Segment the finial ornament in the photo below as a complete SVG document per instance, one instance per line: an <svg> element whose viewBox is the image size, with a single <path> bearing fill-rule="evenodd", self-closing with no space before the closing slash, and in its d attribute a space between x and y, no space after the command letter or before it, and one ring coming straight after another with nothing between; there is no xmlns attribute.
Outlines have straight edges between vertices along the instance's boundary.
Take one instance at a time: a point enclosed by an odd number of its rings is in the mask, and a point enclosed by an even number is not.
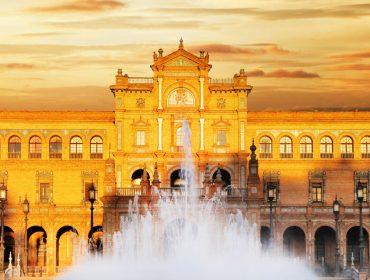
<svg viewBox="0 0 370 280"><path fill-rule="evenodd" d="M183 49L184 48L183 41L183 40L181 36L179 43L179 49Z"/></svg>

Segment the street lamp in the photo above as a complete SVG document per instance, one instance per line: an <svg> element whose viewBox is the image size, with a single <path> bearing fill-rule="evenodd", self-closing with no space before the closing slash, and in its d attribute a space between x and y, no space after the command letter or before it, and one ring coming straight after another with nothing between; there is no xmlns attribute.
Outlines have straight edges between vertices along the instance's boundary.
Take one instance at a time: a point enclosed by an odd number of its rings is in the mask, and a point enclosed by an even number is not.
<svg viewBox="0 0 370 280"><path fill-rule="evenodd" d="M336 226L335 237L336 246L335 249L335 273L338 277L339 273L339 254L340 256L339 247L339 218L340 204L336 197L334 201L333 202L333 211L335 219Z"/></svg>
<svg viewBox="0 0 370 280"><path fill-rule="evenodd" d="M23 208L23 211L25 215L25 237L24 249L25 253L24 260L24 272L27 277L28 269L28 231L27 233L28 227L28 215L30 211L30 205L28 200L26 196L22 204Z"/></svg>
<svg viewBox="0 0 370 280"><path fill-rule="evenodd" d="M93 228L94 223L93 220L93 214L94 208L93 206L96 200L96 190L94 184L91 184L88 191L89 195L89 199L91 206L90 204L91 218L91 231Z"/></svg>
<svg viewBox="0 0 370 280"><path fill-rule="evenodd" d="M360 223L359 230L359 243L360 255L360 265L359 269L362 270L364 270L364 248L365 250L363 231L362 211L362 203L364 199L364 194L366 194L366 186L359 181L358 181L356 190L358 203L359 203L359 225Z"/></svg>
<svg viewBox="0 0 370 280"><path fill-rule="evenodd" d="M270 236L269 245L272 246L273 244L274 239L273 232L273 212L272 214L273 206L273 201L275 200L276 196L276 185L271 182L269 182L267 186L267 196L269 204L270 214Z"/></svg>
<svg viewBox="0 0 370 280"><path fill-rule="evenodd" d="M0 247L0 271L4 271L4 249L5 251L4 242L4 215L5 207L7 199L7 188L4 182L4 180L0 186L0 196L1 220L1 228Z"/></svg>

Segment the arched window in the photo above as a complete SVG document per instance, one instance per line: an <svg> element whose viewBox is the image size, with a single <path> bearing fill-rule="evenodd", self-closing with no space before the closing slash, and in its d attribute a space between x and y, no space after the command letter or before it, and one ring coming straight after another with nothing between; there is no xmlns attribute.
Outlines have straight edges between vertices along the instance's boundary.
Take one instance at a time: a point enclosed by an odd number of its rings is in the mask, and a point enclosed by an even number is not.
<svg viewBox="0 0 370 280"><path fill-rule="evenodd" d="M312 140L311 138L307 136L303 136L300 140L300 158L312 158L313 156L313 147Z"/></svg>
<svg viewBox="0 0 370 280"><path fill-rule="evenodd" d="M52 136L49 143L49 158L54 159L52 158L56 158L58 159L62 158L62 141L61 137L57 136Z"/></svg>
<svg viewBox="0 0 370 280"><path fill-rule="evenodd" d="M366 136L361 139L361 154L362 158L370 158L370 136Z"/></svg>
<svg viewBox="0 0 370 280"><path fill-rule="evenodd" d="M330 137L326 136L324 137L322 137L320 141L320 157L323 158L333 158L333 141Z"/></svg>
<svg viewBox="0 0 370 280"><path fill-rule="evenodd" d="M291 138L287 136L283 136L280 140L280 158L293 158L293 149L292 140Z"/></svg>
<svg viewBox="0 0 370 280"><path fill-rule="evenodd" d="M183 146L184 134L183 129L184 128L181 127L177 128L176 133L176 146Z"/></svg>
<svg viewBox="0 0 370 280"><path fill-rule="evenodd" d="M260 145L260 152L259 154L260 158L272 158L272 142L271 138L267 136L263 136L260 140L259 147Z"/></svg>
<svg viewBox="0 0 370 280"><path fill-rule="evenodd" d="M353 150L353 141L351 137L347 136L346 136L341 139L340 144L341 158L352 158L354 157Z"/></svg>
<svg viewBox="0 0 370 280"><path fill-rule="evenodd" d="M41 142L41 138L38 136L32 136L29 141L29 157L30 159L37 158L41 158L42 146Z"/></svg>
<svg viewBox="0 0 370 280"><path fill-rule="evenodd" d="M102 138L98 136L95 136L91 139L90 144L90 158L93 159L102 159L103 157L103 142Z"/></svg>
<svg viewBox="0 0 370 280"><path fill-rule="evenodd" d="M11 136L8 143L8 158L21 158L21 139L17 136Z"/></svg>
<svg viewBox="0 0 370 280"><path fill-rule="evenodd" d="M78 159L82 158L83 152L83 144L82 140L79 136L75 136L71 138L70 143L70 158L73 159Z"/></svg>

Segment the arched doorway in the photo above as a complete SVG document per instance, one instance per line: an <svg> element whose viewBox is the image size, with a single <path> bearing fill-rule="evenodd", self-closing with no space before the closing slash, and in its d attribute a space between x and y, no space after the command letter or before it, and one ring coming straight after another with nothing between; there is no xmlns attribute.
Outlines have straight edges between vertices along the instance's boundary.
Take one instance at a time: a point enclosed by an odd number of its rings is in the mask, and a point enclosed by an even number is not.
<svg viewBox="0 0 370 280"><path fill-rule="evenodd" d="M140 187L141 179L143 175L144 170L142 169L138 169L134 171L131 177L131 181L132 187ZM150 180L150 176L148 172L146 172L148 177L148 180Z"/></svg>
<svg viewBox="0 0 370 280"><path fill-rule="evenodd" d="M260 233L260 240L262 247L262 249L267 249L269 244L270 236L270 228L266 226L261 226Z"/></svg>
<svg viewBox="0 0 370 280"><path fill-rule="evenodd" d="M299 227L297 226L292 226L287 228L284 232L283 236L284 254L288 256L301 257L305 257L306 252L305 235L304 231Z"/></svg>
<svg viewBox="0 0 370 280"><path fill-rule="evenodd" d="M170 180L171 188L184 188L186 184L186 183L185 179L187 171L181 169L177 169L173 171L170 176Z"/></svg>
<svg viewBox="0 0 370 280"><path fill-rule="evenodd" d="M14 232L10 227L6 226L4 226L4 266L7 267L9 263L9 258L11 253L12 257L12 263L14 264L16 259L15 254L15 243Z"/></svg>
<svg viewBox="0 0 370 280"><path fill-rule="evenodd" d="M46 249L47 235L45 230L40 226L33 226L29 228L28 228L27 232L28 240L28 266L32 271L32 267L45 267L46 265L46 257L47 259Z"/></svg>
<svg viewBox="0 0 370 280"><path fill-rule="evenodd" d="M89 243L89 248L90 250L95 252L102 253L103 251L103 227L101 226L95 226L89 231L88 235Z"/></svg>
<svg viewBox="0 0 370 280"><path fill-rule="evenodd" d="M335 257L336 237L335 230L328 226L322 226L316 230L315 235L315 259L318 264L324 264L327 271L335 271Z"/></svg>
<svg viewBox="0 0 370 280"><path fill-rule="evenodd" d="M231 183L231 177L230 173L226 170L221 168L219 168L213 173L212 177L213 181L217 181L217 180L221 174L220 180L221 179L223 183L223 187L226 187L230 185Z"/></svg>
<svg viewBox="0 0 370 280"><path fill-rule="evenodd" d="M346 236L347 256L347 265L350 266L352 261L352 255L355 266L359 266L360 257L359 230L359 226L356 226L349 229ZM369 236L367 231L364 227L363 231L364 235L365 250L364 251L364 260L365 266L368 262L369 258Z"/></svg>
<svg viewBox="0 0 370 280"><path fill-rule="evenodd" d="M56 263L57 267L65 267L69 266L73 264L73 258L76 253L76 250L78 246L78 232L74 227L70 226L64 226L59 229L56 235Z"/></svg>

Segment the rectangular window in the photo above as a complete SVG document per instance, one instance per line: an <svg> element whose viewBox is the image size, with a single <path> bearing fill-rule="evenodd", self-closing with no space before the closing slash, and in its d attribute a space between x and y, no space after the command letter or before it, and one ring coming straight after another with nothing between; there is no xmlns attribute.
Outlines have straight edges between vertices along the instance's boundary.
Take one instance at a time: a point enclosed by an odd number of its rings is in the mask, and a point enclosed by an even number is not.
<svg viewBox="0 0 370 280"><path fill-rule="evenodd" d="M139 146L144 146L145 144L145 131L136 131L136 145Z"/></svg>
<svg viewBox="0 0 370 280"><path fill-rule="evenodd" d="M43 203L48 203L50 200L50 183L40 183L40 202Z"/></svg>
<svg viewBox="0 0 370 280"><path fill-rule="evenodd" d="M312 201L315 202L322 202L323 200L323 192L322 183L312 183Z"/></svg>
<svg viewBox="0 0 370 280"><path fill-rule="evenodd" d="M227 143L226 131L222 130L221 131L217 131L216 140L216 145L221 146L225 146Z"/></svg>

